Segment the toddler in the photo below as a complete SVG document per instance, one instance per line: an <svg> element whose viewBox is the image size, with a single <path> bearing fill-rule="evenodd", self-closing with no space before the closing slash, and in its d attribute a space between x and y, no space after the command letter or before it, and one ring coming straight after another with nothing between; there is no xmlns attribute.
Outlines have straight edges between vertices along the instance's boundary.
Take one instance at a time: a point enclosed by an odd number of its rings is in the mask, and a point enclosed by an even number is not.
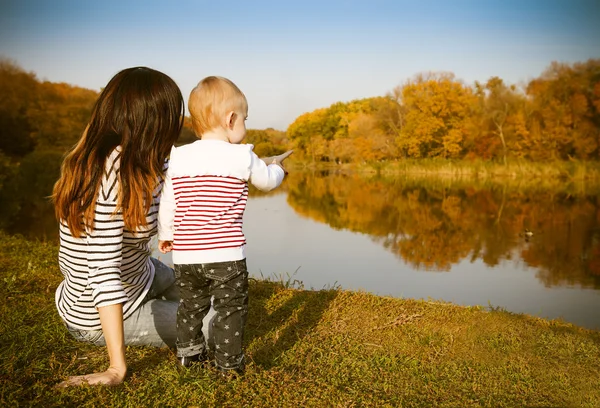
<svg viewBox="0 0 600 408"><path fill-rule="evenodd" d="M241 374L244 368L244 357L242 346L248 303L248 277L245 252L246 240L242 229L244 212L248 195L248 181L261 190L268 191L280 185L285 175L281 162L292 152L268 159L268 165L254 153L252 145L241 144L246 134L245 122L247 118L248 104L244 95L235 84L226 78L211 76L202 80L191 92L188 105L194 130L199 139L193 143L172 149L159 209L159 250L164 253L172 251L176 278L181 297L177 315L177 360L184 366L207 359L207 346L202 330L202 321L211 307L211 296L216 314L212 322L216 369L225 376Z"/></svg>

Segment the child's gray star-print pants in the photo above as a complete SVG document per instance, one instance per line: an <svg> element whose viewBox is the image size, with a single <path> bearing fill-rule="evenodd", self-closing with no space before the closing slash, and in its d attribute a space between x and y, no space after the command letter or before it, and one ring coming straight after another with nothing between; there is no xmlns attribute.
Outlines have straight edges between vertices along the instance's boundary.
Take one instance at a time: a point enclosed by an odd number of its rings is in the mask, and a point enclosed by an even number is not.
<svg viewBox="0 0 600 408"><path fill-rule="evenodd" d="M214 309L216 314L212 320L212 330L208 329L214 338L214 353L217 366L226 369L236 369L243 364L244 355L242 349L242 342L247 315L248 305L248 273L245 259L237 261L197 264L175 264L176 283L179 288L181 298L177 314L177 356L181 357L207 353L206 340L202 332L202 321L210 309L212 296Z"/></svg>

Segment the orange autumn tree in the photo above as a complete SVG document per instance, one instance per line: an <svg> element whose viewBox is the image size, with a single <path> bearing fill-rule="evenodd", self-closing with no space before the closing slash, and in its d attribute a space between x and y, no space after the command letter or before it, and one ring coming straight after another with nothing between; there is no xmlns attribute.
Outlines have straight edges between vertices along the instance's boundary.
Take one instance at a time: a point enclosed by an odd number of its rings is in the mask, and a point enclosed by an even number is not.
<svg viewBox="0 0 600 408"><path fill-rule="evenodd" d="M530 82L526 93L531 97L533 110L529 118L529 128L534 139L539 141L531 155L538 159L563 159L576 158L586 160L591 159L598 160L600 151L599 141L600 117L600 59L591 59L584 63L568 64L554 63L537 79Z"/></svg>
<svg viewBox="0 0 600 408"><path fill-rule="evenodd" d="M400 102L404 110L403 125L396 140L398 146L405 155L416 158L428 157L459 158L463 152L463 144L468 131L468 120L475 102L475 97L472 90L456 79L452 73L429 73L419 75L402 86L400 92Z"/></svg>
<svg viewBox="0 0 600 408"><path fill-rule="evenodd" d="M354 147L355 153L354 162L357 159L367 162L380 161L394 155L395 148L394 139L386 134L379 124L376 116L372 114L362 113L356 115L349 123L348 128L348 143Z"/></svg>
<svg viewBox="0 0 600 408"><path fill-rule="evenodd" d="M76 143L79 139L83 130L88 123L92 107L99 94L95 91L63 83L54 83L46 81L39 84L35 102L29 109L29 116L35 128L33 135L37 142L36 150L66 150Z"/></svg>
<svg viewBox="0 0 600 408"><path fill-rule="evenodd" d="M175 143L176 146L179 146L195 142L198 139L194 132L191 117L185 115L184 120L184 124L181 132L179 137Z"/></svg>
<svg viewBox="0 0 600 408"><path fill-rule="evenodd" d="M343 109L339 114L339 129L336 133L334 139L331 143L331 159L341 162L373 162L391 158L395 156L396 150L393 133L386 132L386 126L381 117L377 115L377 110L386 103L386 98L377 97L348 102L339 108Z"/></svg>

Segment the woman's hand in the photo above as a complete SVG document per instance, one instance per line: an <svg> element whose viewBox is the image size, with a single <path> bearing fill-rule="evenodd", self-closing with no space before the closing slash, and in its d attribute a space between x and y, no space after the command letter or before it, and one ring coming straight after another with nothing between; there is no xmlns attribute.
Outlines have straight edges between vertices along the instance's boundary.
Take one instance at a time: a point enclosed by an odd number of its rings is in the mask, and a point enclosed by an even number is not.
<svg viewBox="0 0 600 408"><path fill-rule="evenodd" d="M61 387L77 386L86 383L92 385L117 385L123 382L127 369L125 358L125 348L123 322L123 309L122 304L114 304L98 308L103 333L109 358L109 368L103 372L71 377L56 386Z"/></svg>
<svg viewBox="0 0 600 408"><path fill-rule="evenodd" d="M83 384L96 385L107 385L114 386L122 383L126 374L126 370L120 370L117 368L109 367L106 371L98 373L70 377L66 380L56 385L57 388L64 388L72 386L79 386Z"/></svg>

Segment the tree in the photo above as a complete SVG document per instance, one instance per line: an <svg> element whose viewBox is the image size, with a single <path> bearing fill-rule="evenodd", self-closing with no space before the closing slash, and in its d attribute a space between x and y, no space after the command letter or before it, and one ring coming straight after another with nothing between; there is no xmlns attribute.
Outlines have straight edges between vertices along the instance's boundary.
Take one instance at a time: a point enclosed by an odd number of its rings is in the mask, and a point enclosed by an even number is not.
<svg viewBox="0 0 600 408"><path fill-rule="evenodd" d="M314 161L324 161L347 162L370 160L379 160L395 152L392 134L386 132L385 119L374 114L377 108L391 102L389 99L379 97L356 100L345 103L338 102L327 108L318 109L312 112L301 115L287 129L287 136L299 153L296 157L308 156Z"/></svg>
<svg viewBox="0 0 600 408"><path fill-rule="evenodd" d="M95 91L62 83L39 82L33 73L28 73L13 62L8 60L0 60L0 93L3 97L0 101L0 149L12 157L20 157L34 150L51 150L64 151L74 144L79 138L89 120L93 104L98 95Z"/></svg>
<svg viewBox="0 0 600 408"><path fill-rule="evenodd" d="M395 145L393 135L387 135L380 127L376 116L372 114L360 113L353 118L349 123L348 128L348 141L354 145L355 155L354 160L367 162L378 161L394 156Z"/></svg>
<svg viewBox="0 0 600 408"><path fill-rule="evenodd" d="M33 103L35 96L38 92L38 83L33 73L27 73L12 61L0 58L0 93L2 97L0 101L0 150L10 157L21 157L32 151L35 147L36 143L32 133L34 129L29 114L29 110Z"/></svg>
<svg viewBox="0 0 600 408"><path fill-rule="evenodd" d="M577 158L582 159L598 159L600 151L599 139L600 117L600 89L600 59L591 59L586 62L569 65L554 62L539 78L530 82L527 88L527 93L531 99L533 108L530 117L529 127L541 139L538 155L544 158L559 159Z"/></svg>
<svg viewBox="0 0 600 408"><path fill-rule="evenodd" d="M248 129L245 143L254 144L254 152L260 157L267 157L281 154L288 150L288 141L285 132L279 131L272 128L269 128L264 130Z"/></svg>
<svg viewBox="0 0 600 408"><path fill-rule="evenodd" d="M463 149L463 142L467 132L467 121L473 104L474 96L471 90L455 79L453 74L449 73L429 74L419 74L396 91L401 97L400 102L404 110L403 125L396 140L399 148L409 156L417 158L422 157L431 157L454 158L460 157Z"/></svg>
<svg viewBox="0 0 600 408"><path fill-rule="evenodd" d="M487 144L487 150L492 157L498 154L494 147L500 144L502 161L507 166L507 158L509 154L509 150L518 155L522 154L519 141L528 135L523 114L526 101L524 95L518 93L517 89L514 85L508 86L499 77L491 77L485 84L475 83L475 91L478 105L472 116L476 124L472 129L476 139L475 144ZM498 143L490 143L488 135L497 138Z"/></svg>
<svg viewBox="0 0 600 408"><path fill-rule="evenodd" d="M90 119L92 107L98 96L97 92L63 83L54 83L46 81L38 84L38 88L34 102L28 107L28 115L35 129L33 135L38 145L37 150L56 150L63 151L69 148L77 142Z"/></svg>
<svg viewBox="0 0 600 408"><path fill-rule="evenodd" d="M305 113L297 118L288 128L286 133L298 154L299 158L307 156L314 162L321 157L317 157L318 144L321 144L323 139L323 124L326 117L327 109L321 108L309 113Z"/></svg>

